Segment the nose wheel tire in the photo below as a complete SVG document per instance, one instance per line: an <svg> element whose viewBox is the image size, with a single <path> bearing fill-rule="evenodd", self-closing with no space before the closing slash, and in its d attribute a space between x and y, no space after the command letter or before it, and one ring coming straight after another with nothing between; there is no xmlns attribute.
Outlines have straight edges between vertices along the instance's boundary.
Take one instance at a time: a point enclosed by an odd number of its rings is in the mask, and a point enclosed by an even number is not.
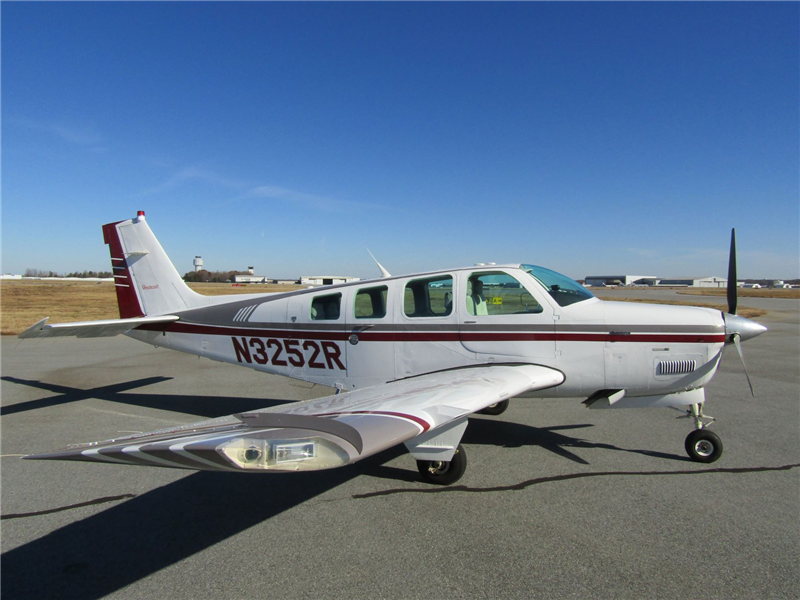
<svg viewBox="0 0 800 600"><path fill-rule="evenodd" d="M720 438L712 432L705 429L698 429L691 432L687 437L685 441L685 448L688 455L693 461L704 463L712 463L719 459L723 451L723 446Z"/></svg>
<svg viewBox="0 0 800 600"><path fill-rule="evenodd" d="M459 444L451 461L433 461L417 460L417 467L425 482L441 485L449 485L459 480L463 475L466 469L467 463L466 453L461 445Z"/></svg>
<svg viewBox="0 0 800 600"><path fill-rule="evenodd" d="M503 413L507 410L509 404L509 400L503 400L503 401L493 404L477 412L479 414L494 415L499 415Z"/></svg>

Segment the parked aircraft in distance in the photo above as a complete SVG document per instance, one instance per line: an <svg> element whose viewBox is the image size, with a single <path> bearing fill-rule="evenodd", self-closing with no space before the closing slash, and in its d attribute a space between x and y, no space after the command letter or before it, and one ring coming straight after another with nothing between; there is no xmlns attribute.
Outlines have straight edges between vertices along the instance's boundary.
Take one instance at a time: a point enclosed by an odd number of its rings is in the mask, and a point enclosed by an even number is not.
<svg viewBox="0 0 800 600"><path fill-rule="evenodd" d="M697 462L714 462L723 453L720 438L706 428L714 418L704 415L705 387L716 373L724 345L746 340L767 331L762 325L736 315L735 237L732 232L727 313L704 308L646 305L601 301L576 282L553 271L529 264L483 265L393 277L382 267L383 278L283 293L213 297L199 295L186 286L139 211L138 217L103 226L104 240L109 245L121 319L48 325L46 318L28 329L19 338L62 336L99 337L122 334L153 345L333 387L342 394L68 448L26 458L79 460L222 471L270 472L319 470L347 465L403 442L416 461L421 475L428 483L451 484L463 475L467 461L461 440L471 413L501 414L512 397L582 397L589 408L675 407L686 411L696 427L685 440L686 453Z"/></svg>

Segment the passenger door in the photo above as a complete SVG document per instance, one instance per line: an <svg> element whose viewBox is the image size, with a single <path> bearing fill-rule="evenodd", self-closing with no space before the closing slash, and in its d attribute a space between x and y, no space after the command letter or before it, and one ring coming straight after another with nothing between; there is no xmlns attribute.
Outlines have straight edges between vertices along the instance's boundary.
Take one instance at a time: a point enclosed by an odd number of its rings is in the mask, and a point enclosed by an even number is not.
<svg viewBox="0 0 800 600"><path fill-rule="evenodd" d="M459 333L461 342L466 349L477 354L478 362L494 362L511 361L536 362L541 359L552 359L555 355L555 323L551 304L543 299L541 291L525 282L521 272L516 276L509 271L485 269L461 272L461 289L463 293L458 297L459 317Z"/></svg>

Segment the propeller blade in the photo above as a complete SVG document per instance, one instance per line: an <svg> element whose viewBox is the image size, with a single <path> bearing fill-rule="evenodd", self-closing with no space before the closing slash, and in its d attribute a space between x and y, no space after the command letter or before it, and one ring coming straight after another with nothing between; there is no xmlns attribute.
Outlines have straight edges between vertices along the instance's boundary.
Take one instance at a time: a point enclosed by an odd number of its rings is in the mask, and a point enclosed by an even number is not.
<svg viewBox="0 0 800 600"><path fill-rule="evenodd" d="M755 397L755 393L747 370L742 351L740 341L740 335L735 333L732 337L733 342L736 348L742 363L750 390L753 397Z"/></svg>
<svg viewBox="0 0 800 600"><path fill-rule="evenodd" d="M737 276L735 237L735 229L732 229L731 236L731 241L728 271L727 293L728 311L731 314L735 315L737 308L737 299L738 295Z"/></svg>

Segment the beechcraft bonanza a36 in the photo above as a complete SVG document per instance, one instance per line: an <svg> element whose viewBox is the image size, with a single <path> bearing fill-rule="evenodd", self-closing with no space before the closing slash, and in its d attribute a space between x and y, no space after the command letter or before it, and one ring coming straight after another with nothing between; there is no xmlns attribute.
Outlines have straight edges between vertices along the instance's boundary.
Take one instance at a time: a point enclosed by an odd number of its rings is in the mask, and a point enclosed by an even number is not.
<svg viewBox="0 0 800 600"><path fill-rule="evenodd" d="M459 480L466 468L466 454L460 443L471 413L501 414L513 397L583 397L590 408L676 407L685 410L696 426L684 443L690 458L700 462L715 462L723 452L720 439L706 428L712 419L704 415L705 387L717 370L724 344L736 344L766 331L761 325L736 315L735 253L732 235L728 313L701 308L602 302L573 280L541 267L523 264L477 266L395 277L381 268L384 278L284 293L214 297L198 295L185 285L140 212L135 218L103 226L104 241L109 245L121 319L48 325L45 318L20 335L21 339L56 336L100 337L124 334L142 342L337 388L335 395L99 442L84 444L27 458L78 460L221 471L270 472L319 470L347 465L403 442L415 459L424 480L445 485Z"/></svg>

